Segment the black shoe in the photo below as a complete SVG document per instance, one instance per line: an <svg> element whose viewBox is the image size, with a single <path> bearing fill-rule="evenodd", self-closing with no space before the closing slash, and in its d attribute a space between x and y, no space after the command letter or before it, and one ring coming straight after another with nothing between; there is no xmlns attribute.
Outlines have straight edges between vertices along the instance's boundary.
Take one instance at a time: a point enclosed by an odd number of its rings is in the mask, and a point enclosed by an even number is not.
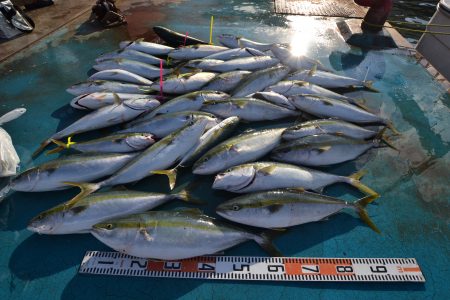
<svg viewBox="0 0 450 300"><path fill-rule="evenodd" d="M49 6L54 4L53 0L39 0L34 3L26 5L25 6L26 9L29 10L36 9Z"/></svg>

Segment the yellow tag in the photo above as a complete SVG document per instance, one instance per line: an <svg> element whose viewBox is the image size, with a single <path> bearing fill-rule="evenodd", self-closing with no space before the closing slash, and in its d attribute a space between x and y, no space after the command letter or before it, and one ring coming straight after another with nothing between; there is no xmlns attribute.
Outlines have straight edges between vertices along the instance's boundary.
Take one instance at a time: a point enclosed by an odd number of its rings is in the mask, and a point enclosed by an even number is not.
<svg viewBox="0 0 450 300"><path fill-rule="evenodd" d="M213 29L214 16L211 16L210 27L210 39L209 44L212 45L213 45L212 35Z"/></svg>
<svg viewBox="0 0 450 300"><path fill-rule="evenodd" d="M66 148L69 149L71 145L77 144L75 143L77 142L73 142L71 141L72 137L70 135L67 140Z"/></svg>

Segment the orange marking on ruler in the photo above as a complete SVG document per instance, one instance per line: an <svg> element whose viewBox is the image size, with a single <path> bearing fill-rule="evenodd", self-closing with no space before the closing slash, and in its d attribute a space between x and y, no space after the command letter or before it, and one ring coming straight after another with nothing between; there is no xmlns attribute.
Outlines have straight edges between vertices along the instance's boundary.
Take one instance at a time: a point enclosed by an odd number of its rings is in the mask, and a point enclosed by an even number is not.
<svg viewBox="0 0 450 300"><path fill-rule="evenodd" d="M285 259L284 262L285 267L285 271L287 275L342 275L346 276L353 275L355 272L337 272L337 267L352 267L351 260L344 260L340 259L335 261L332 259L327 260L313 259Z"/></svg>
<svg viewBox="0 0 450 300"><path fill-rule="evenodd" d="M215 268L210 264L215 262L215 258L211 257L202 257L200 258L196 258L177 261L168 261L148 260L147 267L147 271L158 271L181 272L214 272Z"/></svg>
<svg viewBox="0 0 450 300"><path fill-rule="evenodd" d="M420 268L418 267L403 267L403 271L406 272L421 272Z"/></svg>

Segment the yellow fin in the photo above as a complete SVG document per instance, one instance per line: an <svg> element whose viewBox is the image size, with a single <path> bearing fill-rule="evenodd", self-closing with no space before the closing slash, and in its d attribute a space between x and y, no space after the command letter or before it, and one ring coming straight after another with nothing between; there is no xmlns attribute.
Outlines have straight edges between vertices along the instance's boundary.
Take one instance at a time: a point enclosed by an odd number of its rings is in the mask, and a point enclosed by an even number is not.
<svg viewBox="0 0 450 300"><path fill-rule="evenodd" d="M264 174L265 175L270 175L276 168L276 166L272 165L270 166L269 166L262 168L259 170L257 171Z"/></svg>
<svg viewBox="0 0 450 300"><path fill-rule="evenodd" d="M119 105L123 102L122 101L120 97L119 97L117 93L113 93L114 103L114 104Z"/></svg>
<svg viewBox="0 0 450 300"><path fill-rule="evenodd" d="M314 64L314 65L308 73L309 76L313 76L317 71L317 64Z"/></svg>
<svg viewBox="0 0 450 300"><path fill-rule="evenodd" d="M354 204L357 210L360 217L371 229L380 234L381 232L373 222L370 218L365 208L368 204L374 201L379 196L375 195L371 195L363 198L359 200Z"/></svg>
<svg viewBox="0 0 450 300"><path fill-rule="evenodd" d="M73 206L76 202L98 190L101 187L97 184L87 183L64 182L63 182L64 184L76 187L79 187L81 190L81 192L73 198L64 204L67 208L69 208Z"/></svg>
<svg viewBox="0 0 450 300"><path fill-rule="evenodd" d="M165 175L168 177L170 189L172 190L175 187L177 174L177 169L175 168L168 170L158 170L152 171L149 173L156 174Z"/></svg>

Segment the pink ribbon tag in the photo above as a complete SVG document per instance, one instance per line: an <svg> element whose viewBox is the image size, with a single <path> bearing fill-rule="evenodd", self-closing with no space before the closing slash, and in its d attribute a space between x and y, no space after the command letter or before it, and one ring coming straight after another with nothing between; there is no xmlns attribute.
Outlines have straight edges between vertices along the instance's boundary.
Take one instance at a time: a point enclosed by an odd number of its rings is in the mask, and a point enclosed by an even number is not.
<svg viewBox="0 0 450 300"><path fill-rule="evenodd" d="M184 39L183 47L184 46L186 46L186 42L188 34L188 32L186 32Z"/></svg>

